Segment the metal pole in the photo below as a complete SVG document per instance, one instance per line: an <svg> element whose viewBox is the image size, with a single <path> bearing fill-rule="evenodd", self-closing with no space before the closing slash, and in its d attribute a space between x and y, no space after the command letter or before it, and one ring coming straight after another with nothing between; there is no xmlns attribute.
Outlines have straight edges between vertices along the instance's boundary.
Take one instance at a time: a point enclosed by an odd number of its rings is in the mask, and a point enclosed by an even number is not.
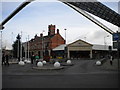
<svg viewBox="0 0 120 90"><path fill-rule="evenodd" d="M1 85L0 83L0 89L2 90L2 29L1 31L1 42L0 40L1 44L0 46L1 48L1 49L0 52L1 50L0 55L0 81Z"/></svg>
<svg viewBox="0 0 120 90"><path fill-rule="evenodd" d="M0 51L1 55L1 61L2 59L2 30L1 33L1 53ZM0 66L1 64L2 60L1 62L0 60Z"/></svg>
<svg viewBox="0 0 120 90"><path fill-rule="evenodd" d="M17 55L19 61L19 38L18 40L18 50Z"/></svg>
<svg viewBox="0 0 120 90"><path fill-rule="evenodd" d="M28 61L29 59L29 34L28 36Z"/></svg>
<svg viewBox="0 0 120 90"><path fill-rule="evenodd" d="M120 54L119 56L120 44L119 45L120 41L120 35L117 41L118 47L117 45L117 50L118 62L118 73L119 71L119 58ZM117 33L119 34L118 30Z"/></svg>
<svg viewBox="0 0 120 90"><path fill-rule="evenodd" d="M64 29L65 31L65 45L67 41L66 40L66 30L68 29Z"/></svg>
<svg viewBox="0 0 120 90"><path fill-rule="evenodd" d="M11 46L13 43L13 31L12 34L12 41ZM13 58L13 47L12 49L12 60Z"/></svg>
<svg viewBox="0 0 120 90"><path fill-rule="evenodd" d="M119 76L120 78L119 73L120 73L119 70L119 58L120 54L119 56L120 44L119 45L120 41L120 34L117 41L117 46L118 44L117 48L117 52L118 64L118 89L119 87ZM119 35L118 31L117 32Z"/></svg>
<svg viewBox="0 0 120 90"><path fill-rule="evenodd" d="M43 47L44 49L43 44L44 46L43 41L43 36L42 39L42 60L43 58Z"/></svg>
<svg viewBox="0 0 120 90"><path fill-rule="evenodd" d="M93 22L102 28L109 33L112 34L115 32L113 31L103 24L89 14L83 10L67 2L63 2L66 4L71 7L78 12Z"/></svg>
<svg viewBox="0 0 120 90"><path fill-rule="evenodd" d="M27 37L26 39L25 50L25 61L27 58Z"/></svg>
<svg viewBox="0 0 120 90"><path fill-rule="evenodd" d="M44 36L42 36L42 60L44 57ZM43 29L42 35L45 31Z"/></svg>
<svg viewBox="0 0 120 90"><path fill-rule="evenodd" d="M17 8L5 19L4 19L0 25L1 26L3 27L4 23L5 24L12 18L21 10L27 5L31 2L35 0L27 0L25 1Z"/></svg>
<svg viewBox="0 0 120 90"><path fill-rule="evenodd" d="M21 61L22 59L22 30L21 33L21 56L20 54L21 57Z"/></svg>

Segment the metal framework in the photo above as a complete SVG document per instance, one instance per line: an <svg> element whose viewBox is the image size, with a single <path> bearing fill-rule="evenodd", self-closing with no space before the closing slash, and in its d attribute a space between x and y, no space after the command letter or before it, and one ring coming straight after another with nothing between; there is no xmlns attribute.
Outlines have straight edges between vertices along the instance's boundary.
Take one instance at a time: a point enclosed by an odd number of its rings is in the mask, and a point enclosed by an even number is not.
<svg viewBox="0 0 120 90"><path fill-rule="evenodd" d="M66 2L66 4L81 14L96 24L102 28L106 31L111 34L115 33L114 32L106 26L93 17L89 14L83 10L74 6L75 5L72 5Z"/></svg>
<svg viewBox="0 0 120 90"><path fill-rule="evenodd" d="M88 12L105 20L119 27L120 27L120 15L106 6L101 3L96 1L97 2L66 2L77 7L78 8L79 8ZM77 0L79 1L81 0Z"/></svg>
<svg viewBox="0 0 120 90"><path fill-rule="evenodd" d="M91 0L88 0L90 2L87 2L87 0L63 0L58 0L66 4L71 7L77 11L81 14L83 15L92 21L96 24L98 25L111 34L113 33L113 31L107 28L107 30L105 26L106 25L101 24L100 22L96 20L94 20L93 21L93 17L88 14L89 13L85 14L84 11L86 11L103 19L119 27L120 27L120 22L119 24L120 19L120 15L106 6L99 2L95 0L92 0L92 3ZM19 7L4 20L3 21L0 25L0 29L1 29L5 28L3 26L14 16L27 5L31 2L35 0L26 0L26 1L22 3ZM83 12L84 14L81 13ZM92 19L90 19L91 17ZM97 21L97 23L95 22Z"/></svg>
<svg viewBox="0 0 120 90"><path fill-rule="evenodd" d="M5 19L4 19L0 25L0 29L4 29L4 26L3 28L4 24L5 24L14 16L27 5L32 1L35 1L33 0L27 0L24 2L15 10Z"/></svg>

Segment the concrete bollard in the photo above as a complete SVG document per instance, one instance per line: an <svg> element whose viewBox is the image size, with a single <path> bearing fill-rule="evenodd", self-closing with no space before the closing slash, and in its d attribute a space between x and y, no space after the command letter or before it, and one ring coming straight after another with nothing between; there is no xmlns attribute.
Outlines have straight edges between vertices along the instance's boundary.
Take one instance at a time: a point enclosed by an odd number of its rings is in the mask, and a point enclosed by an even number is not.
<svg viewBox="0 0 120 90"><path fill-rule="evenodd" d="M17 64L21 65L25 65L26 64L22 61L21 61Z"/></svg>
<svg viewBox="0 0 120 90"><path fill-rule="evenodd" d="M28 59L26 63L31 63L30 59L29 61Z"/></svg>
<svg viewBox="0 0 120 90"><path fill-rule="evenodd" d="M44 64L48 63L46 61L42 61L43 65Z"/></svg>
<svg viewBox="0 0 120 90"><path fill-rule="evenodd" d="M71 64L71 60L67 60L67 64Z"/></svg>
<svg viewBox="0 0 120 90"><path fill-rule="evenodd" d="M54 65L55 69L56 68L60 67L60 63L59 62L55 62Z"/></svg>
<svg viewBox="0 0 120 90"><path fill-rule="evenodd" d="M39 61L37 64L38 67L43 67L43 63Z"/></svg>
<svg viewBox="0 0 120 90"><path fill-rule="evenodd" d="M101 65L101 61L96 61L96 65L98 66Z"/></svg>

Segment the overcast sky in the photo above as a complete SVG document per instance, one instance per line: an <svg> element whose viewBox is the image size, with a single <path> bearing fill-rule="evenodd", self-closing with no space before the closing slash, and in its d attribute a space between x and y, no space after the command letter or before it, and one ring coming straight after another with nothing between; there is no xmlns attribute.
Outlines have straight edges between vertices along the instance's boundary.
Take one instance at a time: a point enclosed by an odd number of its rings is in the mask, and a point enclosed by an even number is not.
<svg viewBox="0 0 120 90"><path fill-rule="evenodd" d="M5 23L5 28L3 31L3 46L6 46L7 48L11 48L11 45L16 39L17 34L22 32L22 41L25 42L29 34L31 40L32 37L33 39L36 33L38 36L44 31L42 30L46 31L42 34L47 35L48 33L48 25L52 24L55 25L56 25L56 29L59 29L62 36L65 37L65 30L63 29L67 29L66 33L67 37L67 43L73 42L74 41L80 39L84 40L92 44L100 44L104 45L104 37L107 44L108 45L112 44L112 36L101 28L83 16L66 5L56 0L52 0L52 2L42 2L45 0L41 0L41 2L38 1L40 0L37 0L31 3L21 11L6 24ZM0 22L5 19L8 15L18 7L22 2L15 2L14 0L12 1L7 2L6 0L2 0L2 2L0 2L0 12L2 13L0 16ZM113 10L117 12L118 12L118 0L110 0L109 2L106 0L98 0L100 1L107 6ZM111 29L116 32L118 29L118 27L107 22L97 17L94 17L97 19L105 25ZM24 1L26 0L22 0L20 1ZM106 36L109 35L109 37Z"/></svg>

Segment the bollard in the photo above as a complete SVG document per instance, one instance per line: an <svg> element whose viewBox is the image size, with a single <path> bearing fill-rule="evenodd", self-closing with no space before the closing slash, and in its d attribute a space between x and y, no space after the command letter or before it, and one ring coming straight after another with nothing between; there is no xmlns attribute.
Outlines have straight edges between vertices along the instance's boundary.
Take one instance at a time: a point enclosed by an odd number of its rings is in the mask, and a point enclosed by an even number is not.
<svg viewBox="0 0 120 90"><path fill-rule="evenodd" d="M43 64L46 64L46 61L42 61Z"/></svg>
<svg viewBox="0 0 120 90"><path fill-rule="evenodd" d="M60 63L59 62L55 62L54 65L55 69L56 68L60 67Z"/></svg>
<svg viewBox="0 0 120 90"><path fill-rule="evenodd" d="M43 67L43 63L39 61L37 64L38 67Z"/></svg>
<svg viewBox="0 0 120 90"><path fill-rule="evenodd" d="M71 60L67 60L67 64L71 64Z"/></svg>
<svg viewBox="0 0 120 90"><path fill-rule="evenodd" d="M26 64L22 61L21 61L17 64L21 65L25 65Z"/></svg>
<svg viewBox="0 0 120 90"><path fill-rule="evenodd" d="M26 63L31 63L30 59L29 61L28 59Z"/></svg>
<svg viewBox="0 0 120 90"><path fill-rule="evenodd" d="M102 62L98 61L97 60L96 65L100 66L98 65L101 65L101 63Z"/></svg>

